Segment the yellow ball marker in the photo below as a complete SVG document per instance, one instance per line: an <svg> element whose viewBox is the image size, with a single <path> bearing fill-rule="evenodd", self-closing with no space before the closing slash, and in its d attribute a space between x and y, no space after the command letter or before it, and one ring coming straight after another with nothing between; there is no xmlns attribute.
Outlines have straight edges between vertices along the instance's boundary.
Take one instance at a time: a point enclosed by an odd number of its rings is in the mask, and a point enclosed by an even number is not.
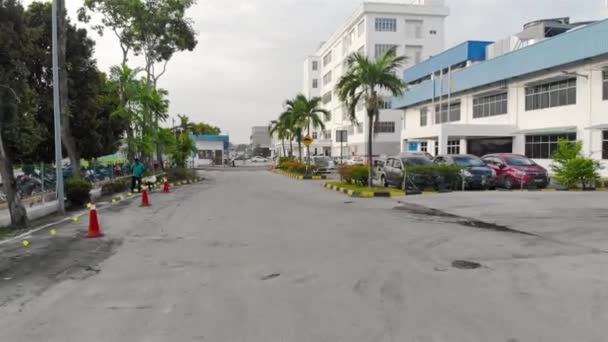
<svg viewBox="0 0 608 342"><path fill-rule="evenodd" d="M86 207L88 208L86 209L90 209L92 206L92 204L91 203L87 203Z"/></svg>
<svg viewBox="0 0 608 342"><path fill-rule="evenodd" d="M130 197L133 195L130 191L127 195Z"/></svg>
<svg viewBox="0 0 608 342"><path fill-rule="evenodd" d="M117 200L116 202L116 199L112 199L112 204L116 204Z"/></svg>
<svg viewBox="0 0 608 342"><path fill-rule="evenodd" d="M24 240L23 239L22 244L24 247L28 247L30 243L28 240Z"/></svg>
<svg viewBox="0 0 608 342"><path fill-rule="evenodd" d="M57 233L58 232L54 229L51 229L50 232L51 236L55 236Z"/></svg>
<svg viewBox="0 0 608 342"><path fill-rule="evenodd" d="M72 218L73 222L79 222L80 219L79 216L75 216Z"/></svg>

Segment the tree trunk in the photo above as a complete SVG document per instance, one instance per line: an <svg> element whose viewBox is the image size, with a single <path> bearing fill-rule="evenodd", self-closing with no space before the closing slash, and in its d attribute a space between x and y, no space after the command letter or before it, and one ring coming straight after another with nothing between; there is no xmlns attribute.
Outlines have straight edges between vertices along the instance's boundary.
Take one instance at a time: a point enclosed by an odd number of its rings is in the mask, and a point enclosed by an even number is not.
<svg viewBox="0 0 608 342"><path fill-rule="evenodd" d="M0 173L3 184L3 190L5 194L11 219L11 226L15 229L23 229L27 228L29 224L26 211L19 198L17 195L17 188L12 163L6 152L4 145L2 133L0 131Z"/></svg>
<svg viewBox="0 0 608 342"><path fill-rule="evenodd" d="M283 156L284 158L286 155L286 150L285 143L284 139L281 139L282 148Z"/></svg>
<svg viewBox="0 0 608 342"><path fill-rule="evenodd" d="M293 158L293 137L290 137L290 141L289 142L290 144L289 157Z"/></svg>
<svg viewBox="0 0 608 342"><path fill-rule="evenodd" d="M373 127L374 115L374 111L368 109L368 117L369 121L367 143L368 165L368 187L372 187L373 175L372 176L373 168L373 160L372 156L373 150L372 152L373 144L372 140L373 138Z"/></svg>
<svg viewBox="0 0 608 342"><path fill-rule="evenodd" d="M76 146L75 140L72 136L71 131L69 102L68 91L68 75L66 59L67 39L67 21L64 0L57 0L57 12L58 34L58 43L59 47L58 51L59 73L60 110L61 114L61 129L62 141L68 155L74 175L78 175L80 171L80 158Z"/></svg>
<svg viewBox="0 0 608 342"><path fill-rule="evenodd" d="M307 152L307 165L310 165L310 145L308 145L306 146ZM310 122L308 122L307 129L307 136L310 136Z"/></svg>

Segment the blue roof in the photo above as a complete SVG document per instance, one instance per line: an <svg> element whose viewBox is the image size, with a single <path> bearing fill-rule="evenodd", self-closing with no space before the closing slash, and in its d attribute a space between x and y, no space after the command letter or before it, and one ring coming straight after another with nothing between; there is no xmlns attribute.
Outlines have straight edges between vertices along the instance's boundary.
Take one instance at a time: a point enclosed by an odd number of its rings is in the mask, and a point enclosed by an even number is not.
<svg viewBox="0 0 608 342"><path fill-rule="evenodd" d="M229 146L229 136L227 135L206 135L192 134L191 133L190 138L194 140L211 141L223 141L224 143L224 149L227 150Z"/></svg>
<svg viewBox="0 0 608 342"><path fill-rule="evenodd" d="M486 57L486 47L493 42L481 41L466 41L426 60L409 68L404 71L404 80L407 82L411 82L428 76L437 71L468 61L483 61Z"/></svg>
<svg viewBox="0 0 608 342"><path fill-rule="evenodd" d="M510 52L501 56L475 64L452 74L451 91L455 93L503 81L590 58L608 54L608 20L604 20L542 41L536 44ZM421 102L430 101L434 94L439 97L440 91L440 82L428 80L416 85L412 85L402 96L392 99L393 109L404 108ZM448 82L446 81L443 86L443 95L447 94Z"/></svg>

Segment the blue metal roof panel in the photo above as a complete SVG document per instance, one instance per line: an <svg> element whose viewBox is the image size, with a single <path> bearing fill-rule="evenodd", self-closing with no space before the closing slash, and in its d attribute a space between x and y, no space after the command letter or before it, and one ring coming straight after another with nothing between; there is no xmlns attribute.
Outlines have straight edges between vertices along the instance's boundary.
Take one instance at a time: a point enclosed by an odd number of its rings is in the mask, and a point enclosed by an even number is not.
<svg viewBox="0 0 608 342"><path fill-rule="evenodd" d="M548 69L590 58L608 54L608 19L545 40L528 47L519 49L506 54L471 66L453 73L452 78L452 93L455 93L505 80ZM420 102L431 100L433 93L433 81L429 80L411 87L403 96L392 99L393 108L404 108ZM435 79L435 94L439 97L439 81ZM447 80L443 87L443 95L447 93Z"/></svg>
<svg viewBox="0 0 608 342"><path fill-rule="evenodd" d="M424 61L409 68L404 71L404 78L406 82L414 81L427 76L435 72L446 68L449 66L458 64L468 60L477 61L485 60L485 48L492 42L476 41L466 41Z"/></svg>

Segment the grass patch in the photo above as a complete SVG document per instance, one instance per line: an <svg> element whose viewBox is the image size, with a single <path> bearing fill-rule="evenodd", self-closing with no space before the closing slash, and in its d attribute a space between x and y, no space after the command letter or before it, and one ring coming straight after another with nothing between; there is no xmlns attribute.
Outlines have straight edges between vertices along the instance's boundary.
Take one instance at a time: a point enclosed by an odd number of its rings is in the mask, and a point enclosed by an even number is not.
<svg viewBox="0 0 608 342"><path fill-rule="evenodd" d="M3 226L5 227L0 227L0 241L3 240L12 235L12 228L9 226Z"/></svg>
<svg viewBox="0 0 608 342"><path fill-rule="evenodd" d="M334 186L358 192L389 192L393 196L403 196L405 195L403 191L395 188L373 187L369 187L361 186L343 182L330 182L327 184Z"/></svg>

